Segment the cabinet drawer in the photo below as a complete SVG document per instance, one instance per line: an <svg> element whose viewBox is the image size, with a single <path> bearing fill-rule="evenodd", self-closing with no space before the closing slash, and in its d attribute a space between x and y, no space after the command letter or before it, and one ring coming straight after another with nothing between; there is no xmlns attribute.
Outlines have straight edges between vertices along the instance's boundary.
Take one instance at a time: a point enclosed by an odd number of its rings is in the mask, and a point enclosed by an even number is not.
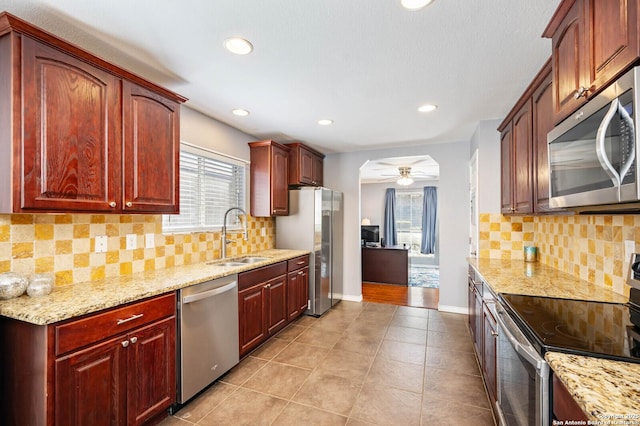
<svg viewBox="0 0 640 426"><path fill-rule="evenodd" d="M286 274L287 270L287 262L283 261L275 264L266 266L249 271L240 273L238 275L238 290L240 291L251 287L257 284L263 283L278 276Z"/></svg>
<svg viewBox="0 0 640 426"><path fill-rule="evenodd" d="M287 264L288 264L287 270L292 271L303 268L309 265L309 255L305 255L292 259L288 260Z"/></svg>
<svg viewBox="0 0 640 426"><path fill-rule="evenodd" d="M175 314L176 308L176 299L175 292L118 308L112 309L83 318L55 326L55 351L57 356L78 348L94 343L118 334L126 332L134 328Z"/></svg>

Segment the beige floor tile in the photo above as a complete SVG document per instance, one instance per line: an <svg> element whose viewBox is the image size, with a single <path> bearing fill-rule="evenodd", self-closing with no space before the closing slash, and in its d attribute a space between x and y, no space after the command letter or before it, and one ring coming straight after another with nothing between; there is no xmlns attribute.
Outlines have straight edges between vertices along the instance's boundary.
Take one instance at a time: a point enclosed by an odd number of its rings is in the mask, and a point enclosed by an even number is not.
<svg viewBox="0 0 640 426"><path fill-rule="evenodd" d="M169 416L159 423L159 426L192 426L194 423L189 422L173 416Z"/></svg>
<svg viewBox="0 0 640 426"><path fill-rule="evenodd" d="M341 301L335 305L333 309L338 310L360 311L361 310L366 306L366 302L356 302L343 300Z"/></svg>
<svg viewBox="0 0 640 426"><path fill-rule="evenodd" d="M203 418L223 401L239 387L221 382L217 382L196 398L191 401L175 414L175 417L194 423L196 423Z"/></svg>
<svg viewBox="0 0 640 426"><path fill-rule="evenodd" d="M208 426L231 426L244 425L249 426L270 425L280 414L288 402L285 400L255 392L244 388L240 388L225 400L225 403L220 405L199 422L199 425Z"/></svg>
<svg viewBox="0 0 640 426"><path fill-rule="evenodd" d="M415 393L389 387L370 384L365 384L361 392L356 401L350 417L379 425L401 425L405 426L418 425L420 421L421 399L421 395Z"/></svg>
<svg viewBox="0 0 640 426"><path fill-rule="evenodd" d="M283 340L292 341L299 335L303 332L308 329L308 327L304 327L293 324L290 324L277 334L276 337Z"/></svg>
<svg viewBox="0 0 640 426"><path fill-rule="evenodd" d="M307 315L303 315L296 319L293 324L300 326L304 326L309 327L313 326L318 320L318 318L311 316Z"/></svg>
<svg viewBox="0 0 640 426"><path fill-rule="evenodd" d="M314 369L324 358L329 350L321 347L308 345L301 343L293 342L288 346L275 357L274 361L307 369Z"/></svg>
<svg viewBox="0 0 640 426"><path fill-rule="evenodd" d="M426 365L426 369L434 367L447 370L456 373L474 375L480 376L480 371L474 353L462 351L458 351L441 348L427 346Z"/></svg>
<svg viewBox="0 0 640 426"><path fill-rule="evenodd" d="M473 352L473 344L470 338L461 338L457 335L453 335L444 332L429 330L426 342L428 347L441 348L456 351L469 352Z"/></svg>
<svg viewBox="0 0 640 426"><path fill-rule="evenodd" d="M397 306L388 304L370 302L365 305L363 311L370 312L384 313L386 314L390 313L392 314L396 312Z"/></svg>
<svg viewBox="0 0 640 426"><path fill-rule="evenodd" d="M288 340L284 340L280 338L275 337L270 339L255 350L251 354L252 357L258 358L266 360L271 360L287 346L289 345L290 341Z"/></svg>
<svg viewBox="0 0 640 426"><path fill-rule="evenodd" d="M495 422L491 410L439 399L425 398L422 404L422 414L421 423L423 426L442 425L463 425L486 426L495 426Z"/></svg>
<svg viewBox="0 0 640 426"><path fill-rule="evenodd" d="M344 333L341 331L332 331L320 328L310 328L301 334L296 338L295 342L308 344L313 346L317 346L329 349L331 349Z"/></svg>
<svg viewBox="0 0 640 426"><path fill-rule="evenodd" d="M427 341L427 330L424 330L413 328L394 326L393 325L388 327L387 332L384 338L386 340L390 340L424 345Z"/></svg>
<svg viewBox="0 0 640 426"><path fill-rule="evenodd" d="M428 326L429 319L420 317L413 316L399 315L395 315L391 322L391 325L396 326L412 328L427 330Z"/></svg>
<svg viewBox="0 0 640 426"><path fill-rule="evenodd" d="M376 354L382 340L377 337L366 337L350 334L346 331L332 349L337 349L364 354L372 355Z"/></svg>
<svg viewBox="0 0 640 426"><path fill-rule="evenodd" d="M346 426L368 426L375 425L374 423L366 422L368 421L358 420L360 419L349 418L349 419L347 422Z"/></svg>
<svg viewBox="0 0 640 426"><path fill-rule="evenodd" d="M347 421L347 417L342 416L311 407L302 405L296 403L290 402L285 408L283 412L278 417L273 424L273 426L297 426L302 425L325 426L340 426L345 425Z"/></svg>
<svg viewBox="0 0 640 426"><path fill-rule="evenodd" d="M346 328L345 333L352 336L361 337L368 337L382 339L386 333L388 326L386 323L373 322L359 319L354 321Z"/></svg>
<svg viewBox="0 0 640 426"><path fill-rule="evenodd" d="M268 394L285 399L289 399L298 391L310 374L309 370L303 369L288 365L280 364L276 362L270 362L250 378L242 387Z"/></svg>
<svg viewBox="0 0 640 426"><path fill-rule="evenodd" d="M348 416L359 393L362 385L359 383L337 376L320 372L314 372L309 377L302 387L294 397L293 400L299 403L312 406L320 409L343 415Z"/></svg>
<svg viewBox="0 0 640 426"><path fill-rule="evenodd" d="M369 310L365 309L358 315L357 320L360 321L365 321L378 323L387 325L392 319L394 315L393 312L387 312L375 310Z"/></svg>
<svg viewBox="0 0 640 426"><path fill-rule="evenodd" d="M481 408L490 408L487 395L481 377L472 375L458 373L448 370L428 367L425 374L424 399L440 399L475 406Z"/></svg>
<svg viewBox="0 0 640 426"><path fill-rule="evenodd" d="M374 354L366 354L342 350L334 348L328 352L326 356L317 368L317 371L343 377L352 381L363 382L365 377L368 372L374 358Z"/></svg>
<svg viewBox="0 0 640 426"><path fill-rule="evenodd" d="M365 379L365 383L373 384L392 387L418 393L422 392L423 386L424 367L420 365L396 361L376 356L369 372Z"/></svg>
<svg viewBox="0 0 640 426"><path fill-rule="evenodd" d="M349 326L353 320L352 318L347 318L340 316L333 315L321 318L313 324L312 328L325 330L332 331L344 331L345 328Z"/></svg>
<svg viewBox="0 0 640 426"><path fill-rule="evenodd" d="M411 363L420 365L424 365L425 361L426 346L410 343L393 341L389 340L384 340L381 345L378 352L378 356L398 361Z"/></svg>
<svg viewBox="0 0 640 426"><path fill-rule="evenodd" d="M398 306L395 313L396 316L402 315L409 316L413 316L425 318L428 318L430 310L425 308L410 307L404 306Z"/></svg>
<svg viewBox="0 0 640 426"><path fill-rule="evenodd" d="M249 356L244 359L237 365L222 377L219 381L234 385L241 385L260 369L266 365L267 361Z"/></svg>

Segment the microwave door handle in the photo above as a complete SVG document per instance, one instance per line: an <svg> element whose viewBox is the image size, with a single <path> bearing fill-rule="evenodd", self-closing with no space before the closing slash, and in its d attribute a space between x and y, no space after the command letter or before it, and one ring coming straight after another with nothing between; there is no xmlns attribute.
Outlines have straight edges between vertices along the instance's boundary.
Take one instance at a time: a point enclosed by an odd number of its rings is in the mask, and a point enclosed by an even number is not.
<svg viewBox="0 0 640 426"><path fill-rule="evenodd" d="M618 106L617 110L620 115L622 120L625 122L629 129L628 133L630 145L629 155L621 169L619 174L620 184L622 184L622 181L629 171L635 159L635 131L633 119L630 116L626 109L618 102Z"/></svg>
<svg viewBox="0 0 640 426"><path fill-rule="evenodd" d="M617 111L619 102L617 98L612 101L612 102L610 107L597 130L596 139L596 151L598 159L602 167L610 177L614 185L614 187L619 188L621 180L620 176L611 163L606 154L605 145L606 130L609 126L614 115Z"/></svg>

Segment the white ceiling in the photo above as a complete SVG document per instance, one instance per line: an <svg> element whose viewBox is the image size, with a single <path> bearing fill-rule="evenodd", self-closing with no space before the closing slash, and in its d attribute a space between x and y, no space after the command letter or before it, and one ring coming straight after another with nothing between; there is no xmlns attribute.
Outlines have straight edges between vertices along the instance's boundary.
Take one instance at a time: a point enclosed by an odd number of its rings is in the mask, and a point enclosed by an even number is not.
<svg viewBox="0 0 640 426"><path fill-rule="evenodd" d="M550 41L540 36L560 0L437 0L420 11L407 11L395 0L0 0L0 9L8 11L105 58L189 98L188 106L259 138L272 138L282 142L301 140L325 153L469 140L479 120L503 118L550 55ZM256 47L250 55L234 56L222 48L224 38L242 35ZM439 109L427 114L415 111L423 103L436 103ZM241 119L230 114L235 107L251 110L250 116ZM335 121L332 126L318 126L317 120L325 117Z"/></svg>

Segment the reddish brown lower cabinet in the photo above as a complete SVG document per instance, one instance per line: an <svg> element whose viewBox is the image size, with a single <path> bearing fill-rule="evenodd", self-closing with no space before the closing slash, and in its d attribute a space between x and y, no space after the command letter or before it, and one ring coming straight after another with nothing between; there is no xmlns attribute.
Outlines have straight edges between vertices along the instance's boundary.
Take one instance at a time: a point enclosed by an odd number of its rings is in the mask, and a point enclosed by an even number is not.
<svg viewBox="0 0 640 426"><path fill-rule="evenodd" d="M305 312L308 307L309 275L309 256L305 255L288 261L287 299L288 309L288 317L289 321L293 320Z"/></svg>
<svg viewBox="0 0 640 426"><path fill-rule="evenodd" d="M488 305L484 303L483 308L483 354L482 371L489 397L492 402L497 400L497 373L496 366L497 344L497 325L496 320Z"/></svg>
<svg viewBox="0 0 640 426"><path fill-rule="evenodd" d="M558 378L554 373L552 381L553 383L553 416L555 420L564 421L572 420L573 421L586 421L588 420L587 416L571 395L563 383Z"/></svg>
<svg viewBox="0 0 640 426"><path fill-rule="evenodd" d="M0 367L3 379L0 385L0 407L3 413L3 425L139 425L155 423L167 415L168 408L175 402L176 388L175 340L176 336L176 301L175 292L121 307L50 325L34 325L0 316L0 336L8 349L0 351Z"/></svg>
<svg viewBox="0 0 640 426"><path fill-rule="evenodd" d="M287 283L287 262L284 261L238 274L239 300L239 348L240 356L244 356L286 325L288 321L286 297Z"/></svg>

